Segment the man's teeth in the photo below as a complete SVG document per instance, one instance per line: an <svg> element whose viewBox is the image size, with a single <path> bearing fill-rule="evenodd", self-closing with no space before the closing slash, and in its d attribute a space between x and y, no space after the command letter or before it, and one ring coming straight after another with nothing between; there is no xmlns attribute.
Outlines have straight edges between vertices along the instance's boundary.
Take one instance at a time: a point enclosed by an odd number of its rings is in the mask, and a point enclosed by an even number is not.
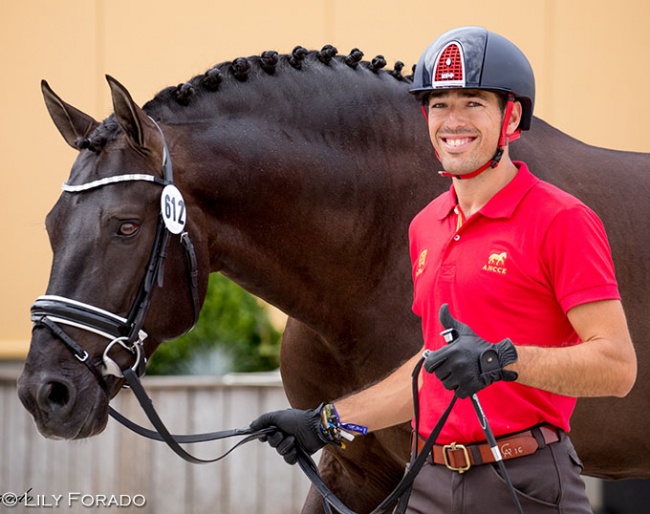
<svg viewBox="0 0 650 514"><path fill-rule="evenodd" d="M460 146L469 142L469 139L465 138L461 139L447 139L446 142L449 146L456 147Z"/></svg>

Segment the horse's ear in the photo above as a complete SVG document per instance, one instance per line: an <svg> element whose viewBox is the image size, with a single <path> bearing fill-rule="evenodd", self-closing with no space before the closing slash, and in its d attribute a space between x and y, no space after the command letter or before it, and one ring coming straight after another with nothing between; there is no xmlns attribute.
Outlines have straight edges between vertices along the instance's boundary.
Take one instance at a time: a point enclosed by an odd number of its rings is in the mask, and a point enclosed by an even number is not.
<svg viewBox="0 0 650 514"><path fill-rule="evenodd" d="M51 88L45 80L41 80L41 88L48 111L55 125L66 141L70 146L78 150L79 148L78 143L79 139L86 139L90 134L99 124L95 119L63 101Z"/></svg>
<svg viewBox="0 0 650 514"><path fill-rule="evenodd" d="M118 123L134 144L138 147L145 147L145 127L153 128L153 123L147 115L133 100L130 94L126 88L111 76L106 75L111 91L114 110Z"/></svg>

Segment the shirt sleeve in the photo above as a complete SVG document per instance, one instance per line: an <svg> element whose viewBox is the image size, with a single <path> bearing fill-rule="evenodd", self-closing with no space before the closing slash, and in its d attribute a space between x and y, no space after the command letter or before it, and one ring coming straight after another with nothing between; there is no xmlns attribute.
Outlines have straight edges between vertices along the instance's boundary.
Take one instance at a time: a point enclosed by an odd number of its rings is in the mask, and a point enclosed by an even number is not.
<svg viewBox="0 0 650 514"><path fill-rule="evenodd" d="M603 224L596 214L584 204L577 204L559 211L550 224L542 248L543 260L546 264L550 282L553 286L557 299L565 314L573 307L590 302L620 298L610 247Z"/></svg>

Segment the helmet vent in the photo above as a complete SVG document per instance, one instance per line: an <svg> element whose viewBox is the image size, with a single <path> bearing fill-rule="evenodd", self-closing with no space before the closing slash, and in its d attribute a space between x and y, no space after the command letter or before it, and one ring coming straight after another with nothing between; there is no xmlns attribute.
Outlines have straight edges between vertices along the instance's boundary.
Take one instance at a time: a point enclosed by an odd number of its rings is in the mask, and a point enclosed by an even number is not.
<svg viewBox="0 0 650 514"><path fill-rule="evenodd" d="M433 84L432 85L434 89L438 88L465 87L465 69L463 52L458 42L451 42L443 48L439 55L435 67Z"/></svg>

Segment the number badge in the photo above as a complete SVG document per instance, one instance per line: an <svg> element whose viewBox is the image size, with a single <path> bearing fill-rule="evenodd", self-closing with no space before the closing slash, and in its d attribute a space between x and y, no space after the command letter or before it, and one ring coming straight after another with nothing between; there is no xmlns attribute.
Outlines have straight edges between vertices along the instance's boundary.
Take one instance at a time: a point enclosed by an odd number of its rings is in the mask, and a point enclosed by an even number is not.
<svg viewBox="0 0 650 514"><path fill-rule="evenodd" d="M175 185L169 184L163 189L161 197L161 211L166 228L173 234L180 234L184 229L186 221L186 215L185 204L181 193Z"/></svg>

